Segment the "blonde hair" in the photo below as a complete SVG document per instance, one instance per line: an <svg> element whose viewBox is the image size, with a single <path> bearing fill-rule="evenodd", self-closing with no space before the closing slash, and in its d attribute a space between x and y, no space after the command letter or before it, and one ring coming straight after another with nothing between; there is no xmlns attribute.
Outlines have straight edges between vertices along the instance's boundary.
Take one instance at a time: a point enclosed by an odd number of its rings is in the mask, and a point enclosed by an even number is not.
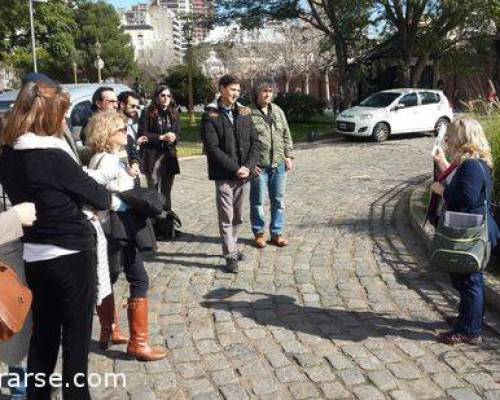
<svg viewBox="0 0 500 400"><path fill-rule="evenodd" d="M92 153L107 152L111 152L112 148L110 141L111 136L126 123L126 118L122 113L114 111L99 111L91 117L86 128L86 134L88 138L88 145Z"/></svg>
<svg viewBox="0 0 500 400"><path fill-rule="evenodd" d="M468 118L459 118L448 124L446 135L448 139L447 150L456 162L461 163L468 159L480 159L485 161L491 169L493 165L491 150L488 140L480 123L476 120Z"/></svg>

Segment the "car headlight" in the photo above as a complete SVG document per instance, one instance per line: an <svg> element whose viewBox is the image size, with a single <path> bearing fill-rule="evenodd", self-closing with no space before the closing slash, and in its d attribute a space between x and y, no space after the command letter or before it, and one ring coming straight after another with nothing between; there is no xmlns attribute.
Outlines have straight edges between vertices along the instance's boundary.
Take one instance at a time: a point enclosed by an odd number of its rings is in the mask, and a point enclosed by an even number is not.
<svg viewBox="0 0 500 400"><path fill-rule="evenodd" d="M360 115L360 120L365 120L373 118L373 114L364 114Z"/></svg>

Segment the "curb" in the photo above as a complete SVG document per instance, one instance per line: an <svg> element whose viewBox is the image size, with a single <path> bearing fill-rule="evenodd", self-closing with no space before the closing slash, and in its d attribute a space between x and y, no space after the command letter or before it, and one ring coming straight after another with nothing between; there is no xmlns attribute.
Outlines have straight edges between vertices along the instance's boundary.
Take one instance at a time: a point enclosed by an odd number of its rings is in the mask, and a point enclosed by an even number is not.
<svg viewBox="0 0 500 400"><path fill-rule="evenodd" d="M294 143L294 150L306 150L326 145L335 143L343 140L344 138L341 136L335 136L331 135L333 136L323 139L316 140L312 142L300 142ZM179 160L189 160L201 158L205 158L205 155L195 155L191 156L179 157Z"/></svg>
<svg viewBox="0 0 500 400"><path fill-rule="evenodd" d="M408 217L413 230L424 244L429 254L430 250L431 239L435 229L428 223L425 229L422 226L424 221L419 215L416 209L422 194L430 184L431 180L429 179L415 188L410 194L408 202ZM488 272L484 272L486 303L492 307L497 311L500 311L500 280L492 274Z"/></svg>

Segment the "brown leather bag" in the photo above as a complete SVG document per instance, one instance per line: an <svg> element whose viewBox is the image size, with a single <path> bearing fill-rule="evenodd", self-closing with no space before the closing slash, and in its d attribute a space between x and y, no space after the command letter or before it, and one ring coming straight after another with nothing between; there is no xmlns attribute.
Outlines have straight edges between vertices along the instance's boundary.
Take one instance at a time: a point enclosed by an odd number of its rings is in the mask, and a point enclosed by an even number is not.
<svg viewBox="0 0 500 400"><path fill-rule="evenodd" d="M22 283L13 269L6 264L0 261L0 341L6 341L14 335L22 330L31 307L32 299L32 294L29 288Z"/></svg>

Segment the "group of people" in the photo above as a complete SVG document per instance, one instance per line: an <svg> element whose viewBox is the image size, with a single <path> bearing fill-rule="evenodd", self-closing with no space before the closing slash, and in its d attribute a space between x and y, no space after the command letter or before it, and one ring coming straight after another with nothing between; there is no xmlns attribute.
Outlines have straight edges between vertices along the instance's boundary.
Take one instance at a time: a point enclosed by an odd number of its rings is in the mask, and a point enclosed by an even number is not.
<svg viewBox="0 0 500 400"><path fill-rule="evenodd" d="M155 247L144 238L142 229L149 219L138 214L132 192L140 185L140 175L145 174L148 187L164 195L163 210L172 211L171 193L175 176L180 172L176 149L180 136L179 118L170 88L159 85L150 104L140 113L139 97L133 92L115 93L110 87L101 87L94 95L92 113L82 130L86 151L78 152L65 125L65 116L70 104L69 95L45 75L35 74L26 79L12 110L8 114L1 130L0 181L13 205L12 209L0 215L1 242L0 259L13 267L21 279L26 281L33 294L32 317L12 340L0 345L0 361L7 363L12 374L24 374L23 359L27 355L28 386L27 399L50 400L51 390L49 378L54 371L60 344L63 350L63 398L90 400L86 378L93 314L95 304L101 327L99 345L103 350L114 344L127 344L127 353L138 360L151 361L167 357L164 349L150 347L148 337L148 278L142 256L143 250ZM286 177L293 168L293 144L285 114L273 101L273 84L266 81L256 84L252 107L239 104L240 82L235 76L225 75L219 81L220 97L206 107L201 124L201 137L207 159L209 179L215 182L215 195L225 272L237 273L239 263L245 256L238 240L243 223L243 205L249 197L251 227L256 248L263 248L269 244L286 247L284 206ZM459 118L450 124L446 136L446 153L438 152L436 160L443 172L442 178L430 188L443 198L448 210L475 213L484 211L484 195L491 204L492 183L491 172L492 162L489 144L478 122ZM484 301L482 272L451 277L460 295L459 316L452 321L454 328L438 337L445 343L479 343L481 335ZM122 270L131 287L127 308L130 336L121 331L112 287ZM500 233L488 209L488 223L491 244L496 246ZM102 227L110 220L123 228L124 236L117 237ZM35 374L44 374L45 385L35 384ZM270 203L270 222L266 224L265 201ZM26 396L19 386L12 391L19 399ZM127 154L126 159L119 157L124 148ZM83 167L82 158L87 157L88 165Z"/></svg>
<svg viewBox="0 0 500 400"><path fill-rule="evenodd" d="M112 88L102 86L93 95L92 113L81 130L84 149L77 149L65 121L65 115L70 105L70 96L46 75L30 74L25 79L17 99L1 125L0 181L13 206L11 210L2 214L2 227L10 231L3 239L9 247L0 246L0 260L7 262L28 285L33 294L32 313L22 331L0 346L0 360L9 365L9 372L20 375L22 383L26 374L27 390L21 385L12 388L13 396L39 400L50 399L52 390L49 380L54 370L60 345L63 357L62 386L63 397L69 399L90 399L87 381L88 355L95 307L101 326L99 345L104 350L114 344L127 344L127 354L141 361L155 361L167 356L165 349L150 347L148 336L148 276L144 266L142 251L156 248L144 235L149 218L140 215L133 192L140 184L140 174L145 175L148 188L163 194L162 208L167 212L171 211L171 193L175 175L180 172L176 149L180 135L180 121L170 88L159 85L150 104L140 113L139 97L132 91L116 94ZM235 273L244 256L238 244L238 233L243 221L243 204L250 191L252 227L257 248L266 247L264 204L267 191L271 201L271 243L283 247L288 243L284 236L284 196L286 171L292 169L292 139L283 111L272 102L273 88L269 82L257 87L255 108L244 107L237 102L240 92L240 83L234 76L224 76L220 82L220 98L208 106L203 117L201 135L208 161L209 178L215 181L216 202L226 271ZM129 337L122 332L112 287L122 270L131 287L127 308ZM45 379L43 384L34 381L41 374ZM23 363L27 354L27 372ZM127 157L120 157L125 148Z"/></svg>

